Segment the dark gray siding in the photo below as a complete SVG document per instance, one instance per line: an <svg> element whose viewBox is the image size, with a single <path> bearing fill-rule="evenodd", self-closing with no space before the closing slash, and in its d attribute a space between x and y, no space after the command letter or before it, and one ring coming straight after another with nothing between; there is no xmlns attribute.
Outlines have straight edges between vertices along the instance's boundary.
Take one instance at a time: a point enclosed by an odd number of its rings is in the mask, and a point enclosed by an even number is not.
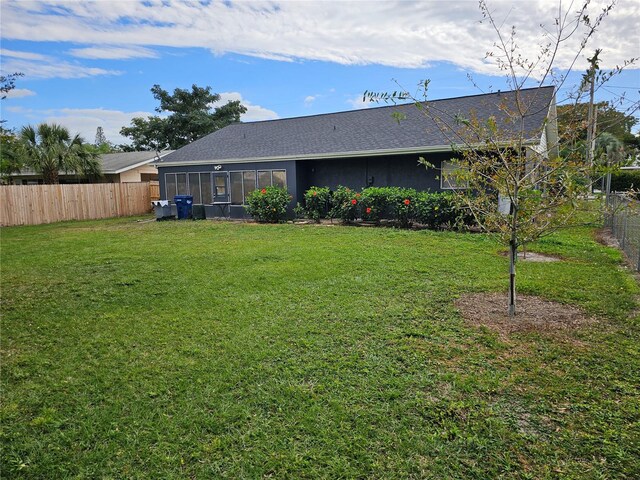
<svg viewBox="0 0 640 480"><path fill-rule="evenodd" d="M433 164L435 168L427 168L418 164L419 154L356 158L349 158L307 161L298 161L298 190L303 192L311 186L327 186L332 189L336 189L340 184L354 189L360 189L369 186L395 186L423 190L440 191L439 179L441 162L450 158L451 153L421 155Z"/></svg>

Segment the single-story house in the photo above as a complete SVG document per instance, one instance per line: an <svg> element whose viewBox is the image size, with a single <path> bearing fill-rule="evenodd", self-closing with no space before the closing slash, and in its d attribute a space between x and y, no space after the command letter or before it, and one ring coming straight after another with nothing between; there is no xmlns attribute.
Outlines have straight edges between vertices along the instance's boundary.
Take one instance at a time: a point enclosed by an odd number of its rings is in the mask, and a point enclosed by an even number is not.
<svg viewBox="0 0 640 480"><path fill-rule="evenodd" d="M126 152L103 154L99 156L102 168L102 178L88 179L73 172L59 172L59 180L60 184L79 183L120 183L158 181L158 171L153 163L174 151L156 152L152 151L136 152ZM11 176L14 184L22 185L42 184L43 180L41 175L31 169L24 169L19 173Z"/></svg>
<svg viewBox="0 0 640 480"><path fill-rule="evenodd" d="M172 200L175 195L191 194L195 204L204 204L207 216L228 216L242 219L246 214L243 206L249 192L271 185L286 186L292 196L291 206L302 201L305 190L312 186L327 186L333 189L340 185L356 189L372 186L396 186L435 191L456 188L444 181L440 171L451 167L452 142L434 120L411 103L292 118L232 124L179 149L155 162L159 175L161 199ZM505 132L505 137L515 137L519 127L506 119L505 108L515 109L516 92L508 91L438 100L428 102L431 109L452 122L456 116L485 120L493 116ZM547 152L546 145L557 145L554 87L520 90L521 104L528 105L528 112L524 117L524 130L527 134L526 144L532 151ZM436 167L430 170L418 164L419 157L424 157Z"/></svg>

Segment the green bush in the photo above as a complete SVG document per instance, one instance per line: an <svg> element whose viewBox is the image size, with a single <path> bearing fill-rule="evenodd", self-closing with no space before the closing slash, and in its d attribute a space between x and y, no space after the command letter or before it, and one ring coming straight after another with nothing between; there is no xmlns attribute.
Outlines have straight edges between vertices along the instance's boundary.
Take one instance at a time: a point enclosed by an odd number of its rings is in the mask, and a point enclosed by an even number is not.
<svg viewBox="0 0 640 480"><path fill-rule="evenodd" d="M388 196L389 213L390 213L392 219L396 221L400 227L405 228L410 227L415 217L415 199L418 193L414 189L394 187L387 187L389 191Z"/></svg>
<svg viewBox="0 0 640 480"><path fill-rule="evenodd" d="M331 207L330 214L331 218L338 218L347 223L351 222L360 217L362 194L343 186L339 186L333 194L331 200Z"/></svg>
<svg viewBox="0 0 640 480"><path fill-rule="evenodd" d="M631 189L640 190L640 170L622 170L622 171L612 174L611 179L611 191L626 191Z"/></svg>
<svg viewBox="0 0 640 480"><path fill-rule="evenodd" d="M370 221L379 222L381 218L387 218L389 215L389 188L385 187L370 187L364 189L362 192L361 210L363 220Z"/></svg>
<svg viewBox="0 0 640 480"><path fill-rule="evenodd" d="M331 193L329 187L317 187L313 186L304 193L304 207L302 208L302 212L306 217L314 220L318 223L321 218L326 218L329 208L329 204L331 197Z"/></svg>
<svg viewBox="0 0 640 480"><path fill-rule="evenodd" d="M431 229L448 229L457 227L471 223L471 218L456 203L455 194L447 192L441 193L419 192L416 201L415 209L417 222Z"/></svg>
<svg viewBox="0 0 640 480"><path fill-rule="evenodd" d="M328 202L331 206L329 215L349 224L360 217L364 220L379 223L382 218L394 221L400 228L408 228L414 221L432 229L451 229L473 224L473 218L467 210L458 205L456 195L450 192L418 192L414 189L395 187L371 187L363 189L361 193L340 185L333 194L325 187L311 187L305 194L305 207L298 206L296 211L316 220L324 217Z"/></svg>
<svg viewBox="0 0 640 480"><path fill-rule="evenodd" d="M286 188L271 187L267 187L262 189L251 192L247 197L247 202L246 211L256 220L260 222L274 223L278 223L286 219L287 213L287 207L291 198Z"/></svg>

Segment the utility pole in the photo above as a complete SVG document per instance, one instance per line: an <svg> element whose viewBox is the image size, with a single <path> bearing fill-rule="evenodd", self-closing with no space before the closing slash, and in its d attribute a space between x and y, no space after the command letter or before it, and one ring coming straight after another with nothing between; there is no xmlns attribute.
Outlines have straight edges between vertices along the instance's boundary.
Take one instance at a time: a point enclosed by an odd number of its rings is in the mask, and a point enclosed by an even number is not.
<svg viewBox="0 0 640 480"><path fill-rule="evenodd" d="M590 65L589 69L583 79L583 86L585 86L588 81L589 87L589 98L587 122L587 135L585 153L585 161L589 167L593 167L596 135L597 113L597 107L595 104L595 87L596 73L599 68L598 64L599 60L598 57L601 50L597 48L593 57L588 59ZM590 183L589 188L590 194L594 186Z"/></svg>

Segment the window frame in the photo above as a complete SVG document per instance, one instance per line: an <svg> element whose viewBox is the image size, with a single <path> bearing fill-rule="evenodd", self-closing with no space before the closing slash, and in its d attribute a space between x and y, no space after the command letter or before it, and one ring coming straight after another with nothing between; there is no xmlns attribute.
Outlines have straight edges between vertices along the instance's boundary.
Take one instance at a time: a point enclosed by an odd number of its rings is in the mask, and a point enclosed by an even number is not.
<svg viewBox="0 0 640 480"><path fill-rule="evenodd" d="M448 181L446 186L445 183L445 171L453 171L459 169L456 165L449 161L444 160L441 162L440 175L440 190L464 190L469 188L469 184L468 180L464 186L457 186L459 185L452 186ZM445 168L445 163L451 167L449 168Z"/></svg>

